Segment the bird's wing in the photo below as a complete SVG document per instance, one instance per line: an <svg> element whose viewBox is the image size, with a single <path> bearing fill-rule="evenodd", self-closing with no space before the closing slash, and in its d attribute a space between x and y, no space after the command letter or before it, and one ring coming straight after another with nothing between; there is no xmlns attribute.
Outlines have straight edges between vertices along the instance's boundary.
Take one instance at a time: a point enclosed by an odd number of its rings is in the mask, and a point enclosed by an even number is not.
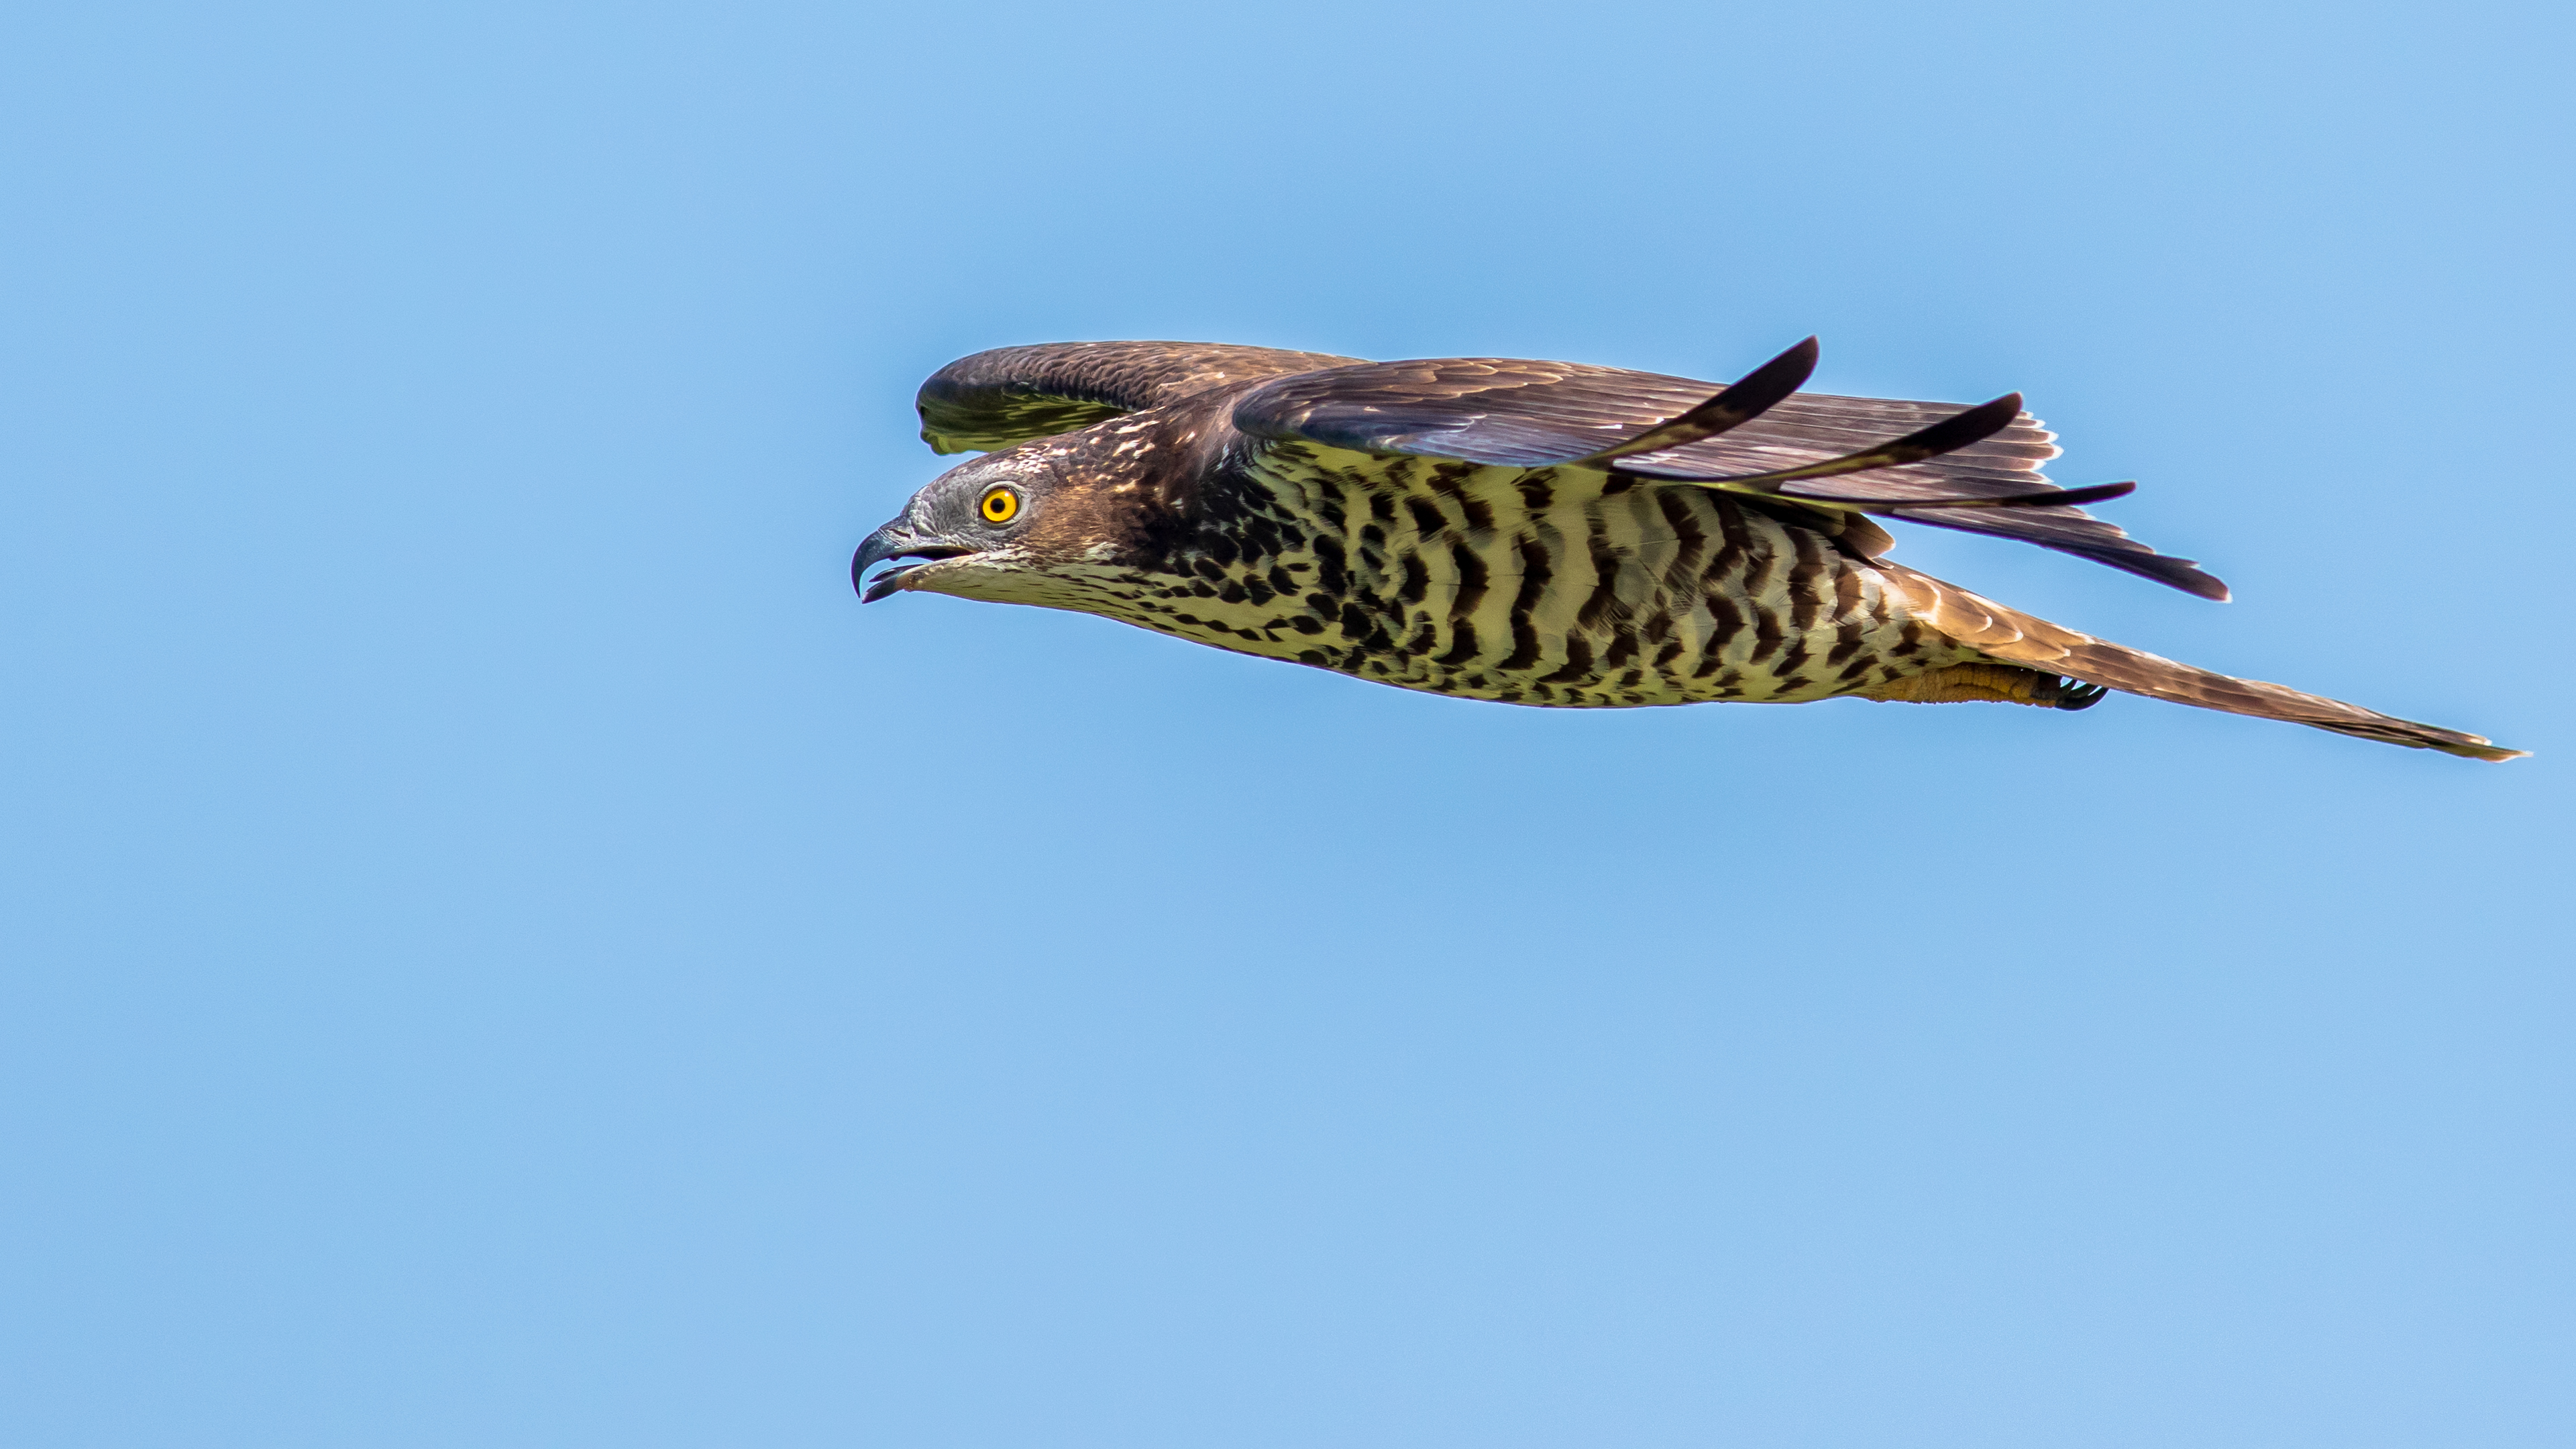
<svg viewBox="0 0 2576 1449"><path fill-rule="evenodd" d="M916 395L924 439L938 454L988 450L1087 426L1118 414L1158 406L1219 385L1353 364L1357 359L1274 349L1179 342L1128 341L1032 345L991 350L954 361L931 376Z"/></svg>
<svg viewBox="0 0 2576 1449"><path fill-rule="evenodd" d="M1442 359L1351 365L1275 378L1247 390L1232 412L1234 426L1253 437L1517 468L1580 464L1652 479L1724 488L2029 542L2121 568L2207 598L2226 599L2226 586L2186 560L2162 555L2071 505L2126 493L2128 485L2070 491L2051 485L2039 469L2059 453L2051 434L2011 396L1978 407L1792 392L1814 361L1812 338L1727 389L1691 379L1575 364L1492 358Z"/></svg>

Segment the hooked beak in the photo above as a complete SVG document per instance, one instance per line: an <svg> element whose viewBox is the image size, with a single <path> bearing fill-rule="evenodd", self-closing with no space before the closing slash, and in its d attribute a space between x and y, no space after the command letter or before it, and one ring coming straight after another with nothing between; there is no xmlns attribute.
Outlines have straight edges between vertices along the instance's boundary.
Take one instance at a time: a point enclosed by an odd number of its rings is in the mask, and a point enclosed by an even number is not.
<svg viewBox="0 0 2576 1449"><path fill-rule="evenodd" d="M851 571L853 584L863 603L873 603L903 589L902 578L923 566L926 562L965 555L973 550L941 541L914 530L906 514L872 533L854 554ZM909 558L924 562L899 563L867 580L865 571L880 563Z"/></svg>

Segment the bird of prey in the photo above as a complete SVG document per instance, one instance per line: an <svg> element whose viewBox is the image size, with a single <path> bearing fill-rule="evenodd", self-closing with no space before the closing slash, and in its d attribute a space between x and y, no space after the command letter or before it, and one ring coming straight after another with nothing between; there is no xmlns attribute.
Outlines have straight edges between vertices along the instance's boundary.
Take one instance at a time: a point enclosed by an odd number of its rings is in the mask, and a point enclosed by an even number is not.
<svg viewBox="0 0 2576 1449"><path fill-rule="evenodd" d="M915 590L1097 614L1201 643L1435 693L1534 706L1619 707L1718 701L1992 701L2082 710L2113 690L2490 761L2518 756L2478 736L2395 718L2339 701L2194 668L2037 619L1890 560L1882 517L2033 542L2220 601L2226 586L2188 561L2156 553L2080 507L2130 492L2128 482L2062 490L2038 470L2060 450L2015 393L1977 407L1801 393L1818 354L1811 337L1729 386L1596 366L1493 357L1384 362L1255 347L1159 342L1072 343L993 349L942 367L918 393L923 438L939 453L990 450L936 478L856 551L852 578L865 602Z"/></svg>

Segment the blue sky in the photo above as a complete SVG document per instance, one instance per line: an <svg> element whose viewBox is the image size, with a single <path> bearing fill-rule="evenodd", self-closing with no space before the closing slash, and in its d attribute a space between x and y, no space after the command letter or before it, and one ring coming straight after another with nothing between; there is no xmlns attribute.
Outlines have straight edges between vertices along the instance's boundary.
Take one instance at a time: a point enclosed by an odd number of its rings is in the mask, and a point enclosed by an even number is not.
<svg viewBox="0 0 2576 1449"><path fill-rule="evenodd" d="M1618 5L1117 7L20 5L0 39L0 1441L26 1445L1779 1446L2554 1446L2576 1433L2567 728L2564 612L2576 210L2565 13L2543 5ZM1825 389L1972 401L2017 388L2066 438L2060 481L2142 480L2109 515L2236 586L2224 607L2041 551L1904 528L1898 557L2077 628L2537 750L2502 768L2118 697L2082 716L1972 706L1539 712L1420 697L1066 616L915 596L861 611L843 573L853 544L942 466L912 436L911 388L948 358L1008 342L1178 336L1358 354L1556 356L1724 379L1813 331Z"/></svg>

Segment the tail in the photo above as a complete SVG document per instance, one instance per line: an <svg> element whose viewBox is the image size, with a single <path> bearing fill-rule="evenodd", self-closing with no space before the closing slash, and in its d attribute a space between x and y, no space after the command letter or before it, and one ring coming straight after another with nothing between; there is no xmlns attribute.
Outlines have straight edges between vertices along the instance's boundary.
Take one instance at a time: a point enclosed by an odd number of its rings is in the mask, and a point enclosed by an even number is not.
<svg viewBox="0 0 2576 1449"><path fill-rule="evenodd" d="M2346 703L2264 682L2240 679L2178 663L2067 629L2004 607L1957 586L1881 560L1882 579L1922 619L1948 637L1993 659L2133 694L2191 706L2296 723L2371 740L2497 762L2525 756L2526 752L2496 747L2483 737L2390 717Z"/></svg>

